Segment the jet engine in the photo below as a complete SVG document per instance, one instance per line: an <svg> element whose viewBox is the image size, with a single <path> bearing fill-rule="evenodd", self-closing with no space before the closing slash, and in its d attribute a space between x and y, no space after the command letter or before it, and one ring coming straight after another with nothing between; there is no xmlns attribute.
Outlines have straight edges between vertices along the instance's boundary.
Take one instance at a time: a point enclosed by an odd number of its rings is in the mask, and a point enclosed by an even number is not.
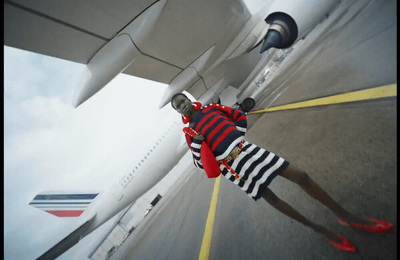
<svg viewBox="0 0 400 260"><path fill-rule="evenodd" d="M264 39L263 44L261 48L260 53L262 53L269 49L273 47L276 48L281 49L289 47L294 43L297 38L298 34L298 30L297 25L293 18L287 14L280 12L269 15L265 20L266 23L271 24Z"/></svg>

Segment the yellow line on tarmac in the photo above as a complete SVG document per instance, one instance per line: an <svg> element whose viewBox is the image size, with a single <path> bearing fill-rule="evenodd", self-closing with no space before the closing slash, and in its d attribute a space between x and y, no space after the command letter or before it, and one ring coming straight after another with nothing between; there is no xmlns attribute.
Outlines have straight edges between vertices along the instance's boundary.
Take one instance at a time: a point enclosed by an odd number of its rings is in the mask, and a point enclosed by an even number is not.
<svg viewBox="0 0 400 260"><path fill-rule="evenodd" d="M357 91L321 98L300 102L295 103L286 105L279 106L266 109L254 111L249 112L248 114L254 114L293 109L304 108L318 106L337 104L351 102L367 100L383 98L388 97L392 97L397 96L397 84L392 84L379 87Z"/></svg>
<svg viewBox="0 0 400 260"><path fill-rule="evenodd" d="M296 103L274 107L256 111L249 112L248 114L255 114L276 111L294 109L302 108L335 104L351 102L374 99L397 96L397 83L385 86L342 94ZM215 219L217 201L219 190L221 177L219 176L215 182L213 193L211 200L210 207L207 219L201 248L198 260L208 260L211 246L212 236Z"/></svg>
<svg viewBox="0 0 400 260"><path fill-rule="evenodd" d="M211 246L212 235L213 231L214 223L216 212L216 208L219 189L221 176L219 176L218 178L217 176L215 183L209 211L207 219L204 233L203 238L203 240L198 260L208 260L209 258L209 254Z"/></svg>

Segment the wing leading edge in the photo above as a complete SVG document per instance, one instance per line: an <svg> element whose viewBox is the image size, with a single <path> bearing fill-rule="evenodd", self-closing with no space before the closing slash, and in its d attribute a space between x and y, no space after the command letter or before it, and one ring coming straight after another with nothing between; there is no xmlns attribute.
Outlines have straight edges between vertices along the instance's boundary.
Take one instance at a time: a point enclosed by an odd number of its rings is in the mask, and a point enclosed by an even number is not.
<svg viewBox="0 0 400 260"><path fill-rule="evenodd" d="M39 260L51 260L56 258L65 252L80 241L81 237L89 227L95 218L96 214L93 217L88 220L80 226L74 231L66 237L59 242L54 246L38 258L36 259Z"/></svg>

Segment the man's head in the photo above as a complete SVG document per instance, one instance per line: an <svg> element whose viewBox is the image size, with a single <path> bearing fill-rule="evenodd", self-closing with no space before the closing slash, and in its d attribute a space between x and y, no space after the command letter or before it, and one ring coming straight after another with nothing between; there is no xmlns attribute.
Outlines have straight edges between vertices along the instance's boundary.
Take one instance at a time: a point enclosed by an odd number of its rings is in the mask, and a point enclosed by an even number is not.
<svg viewBox="0 0 400 260"><path fill-rule="evenodd" d="M171 99L171 104L174 109L178 112L183 115L187 115L191 114L194 110L192 104L192 103L188 97L185 94L181 93L176 93Z"/></svg>

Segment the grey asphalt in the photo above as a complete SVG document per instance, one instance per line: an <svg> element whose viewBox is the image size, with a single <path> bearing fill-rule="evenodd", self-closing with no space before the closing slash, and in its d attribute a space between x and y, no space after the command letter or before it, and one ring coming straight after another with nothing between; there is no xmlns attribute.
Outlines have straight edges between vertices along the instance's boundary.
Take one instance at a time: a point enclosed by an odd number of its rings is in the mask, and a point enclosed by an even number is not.
<svg viewBox="0 0 400 260"><path fill-rule="evenodd" d="M218 199L215 223L209 259L397 259L397 147L396 124L397 97L385 99L284 111L248 116L249 128L246 139L283 157L291 163L304 170L342 206L358 216L387 220L395 225L395 229L386 234L374 234L340 225L333 213L294 184L278 176L269 186L277 195L314 222L324 225L346 238L358 248L358 253L340 252L310 229L283 215L263 200L255 202L234 185L222 178ZM265 87L256 97L258 109L331 95L396 83L396 55L396 1L342 1L334 12L308 35L286 58ZM198 259L211 198L215 181L206 178L204 173L190 165L185 174L150 213L145 220L127 239L110 259Z"/></svg>

